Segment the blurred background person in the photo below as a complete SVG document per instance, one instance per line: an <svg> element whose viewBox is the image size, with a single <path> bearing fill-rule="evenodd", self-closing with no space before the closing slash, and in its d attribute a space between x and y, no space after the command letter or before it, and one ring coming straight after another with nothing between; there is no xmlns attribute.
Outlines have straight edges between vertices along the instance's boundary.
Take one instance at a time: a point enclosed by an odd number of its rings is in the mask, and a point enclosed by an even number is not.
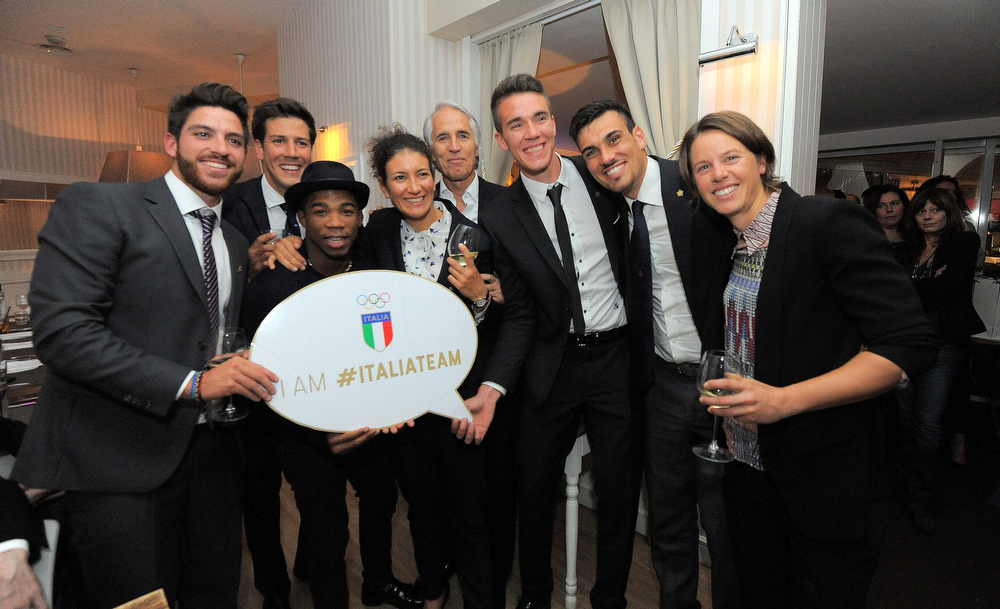
<svg viewBox="0 0 1000 609"><path fill-rule="evenodd" d="M774 176L774 147L760 128L738 112L708 114L688 130L682 142L679 161L685 181L698 200L729 219L738 236L729 283L721 295L726 311L726 355L744 374L706 382L705 389L724 390L732 395L700 399L715 414L725 416L727 443L737 460L727 472L724 489L745 608L809 607L842 608L864 607L885 527L886 506L881 411L872 398L896 386L903 372L915 376L933 363L935 338L914 290L871 216L850 202L817 197L801 197Z"/></svg>
<svg viewBox="0 0 1000 609"><path fill-rule="evenodd" d="M868 211L875 215L885 234L893 248L894 254L897 260L903 263L907 257L906 236L906 213L910 203L905 191L894 185L877 185L865 190L863 194L863 204Z"/></svg>
<svg viewBox="0 0 1000 609"><path fill-rule="evenodd" d="M963 215L956 199L945 189L929 188L918 192L911 203L908 215L913 254L908 267L925 311L942 343L935 365L922 375L913 378L911 399L904 401L903 415L904 435L913 450L907 480L907 501L915 526L926 535L937 530L931 501L940 491L940 474L942 422L952 387L967 370L972 335L984 331L985 327L973 305L974 276L980 241L977 233L963 230Z"/></svg>

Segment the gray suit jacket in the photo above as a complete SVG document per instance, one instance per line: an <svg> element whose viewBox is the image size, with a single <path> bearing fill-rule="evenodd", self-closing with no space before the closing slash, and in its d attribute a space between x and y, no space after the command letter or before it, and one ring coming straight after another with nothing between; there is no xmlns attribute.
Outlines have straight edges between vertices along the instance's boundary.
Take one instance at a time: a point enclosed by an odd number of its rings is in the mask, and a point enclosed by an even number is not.
<svg viewBox="0 0 1000 609"><path fill-rule="evenodd" d="M126 184L75 183L60 193L41 232L29 296L33 313L34 338L38 355L49 370L12 476L30 487L111 492L145 492L158 487L175 471L187 449L201 409L195 401L173 399L189 371L204 368L210 335L204 280L196 248L163 177L146 183ZM225 319L237 320L245 278L248 243L231 225L221 223L229 252L233 283Z"/></svg>

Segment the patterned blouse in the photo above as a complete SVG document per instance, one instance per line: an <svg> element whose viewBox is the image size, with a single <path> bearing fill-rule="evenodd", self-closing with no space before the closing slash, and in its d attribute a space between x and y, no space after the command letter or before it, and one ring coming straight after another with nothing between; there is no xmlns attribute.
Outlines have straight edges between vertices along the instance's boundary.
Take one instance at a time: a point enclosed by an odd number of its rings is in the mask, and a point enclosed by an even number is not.
<svg viewBox="0 0 1000 609"><path fill-rule="evenodd" d="M436 281L443 267L452 220L451 215L438 201L434 201L434 207L443 212L443 216L424 231L420 232L415 231L404 219L400 225L400 234L405 272Z"/></svg>
<svg viewBox="0 0 1000 609"><path fill-rule="evenodd" d="M755 378L754 372L756 328L756 304L768 248L770 233L780 191L775 191L768 199L764 207L743 233L737 232L738 242L733 254L733 265L729 282L724 293L724 301L726 316L726 330L725 343L727 360L737 362L740 369L736 371L746 378ZM725 431L729 449L737 459L759 470L763 470L756 424L725 418Z"/></svg>

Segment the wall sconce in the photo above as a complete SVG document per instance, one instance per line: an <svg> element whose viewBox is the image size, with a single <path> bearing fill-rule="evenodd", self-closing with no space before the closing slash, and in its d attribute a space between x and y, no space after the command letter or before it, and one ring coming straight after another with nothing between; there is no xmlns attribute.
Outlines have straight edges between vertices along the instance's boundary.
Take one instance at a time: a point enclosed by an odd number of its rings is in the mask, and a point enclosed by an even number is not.
<svg viewBox="0 0 1000 609"><path fill-rule="evenodd" d="M702 53L698 56L699 66L726 59L751 54L756 55L758 50L758 35L754 33L747 34L746 37L741 36L737 26L733 26L728 36L725 47L715 50Z"/></svg>
<svg viewBox="0 0 1000 609"><path fill-rule="evenodd" d="M321 134L326 132L328 130L328 126L327 125L323 125L316 128L316 131Z"/></svg>

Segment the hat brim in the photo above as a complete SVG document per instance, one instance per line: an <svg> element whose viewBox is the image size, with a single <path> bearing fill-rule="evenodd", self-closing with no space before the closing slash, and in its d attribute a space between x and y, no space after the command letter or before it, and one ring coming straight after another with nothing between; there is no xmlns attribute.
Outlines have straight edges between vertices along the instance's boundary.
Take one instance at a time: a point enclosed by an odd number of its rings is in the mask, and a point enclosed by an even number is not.
<svg viewBox="0 0 1000 609"><path fill-rule="evenodd" d="M367 205L370 194L370 189L368 185L362 182L351 180L328 179L305 182L300 182L290 187L286 192L285 199L290 214L299 211L309 194L319 191L331 190L351 192L354 196L359 209L364 209Z"/></svg>

